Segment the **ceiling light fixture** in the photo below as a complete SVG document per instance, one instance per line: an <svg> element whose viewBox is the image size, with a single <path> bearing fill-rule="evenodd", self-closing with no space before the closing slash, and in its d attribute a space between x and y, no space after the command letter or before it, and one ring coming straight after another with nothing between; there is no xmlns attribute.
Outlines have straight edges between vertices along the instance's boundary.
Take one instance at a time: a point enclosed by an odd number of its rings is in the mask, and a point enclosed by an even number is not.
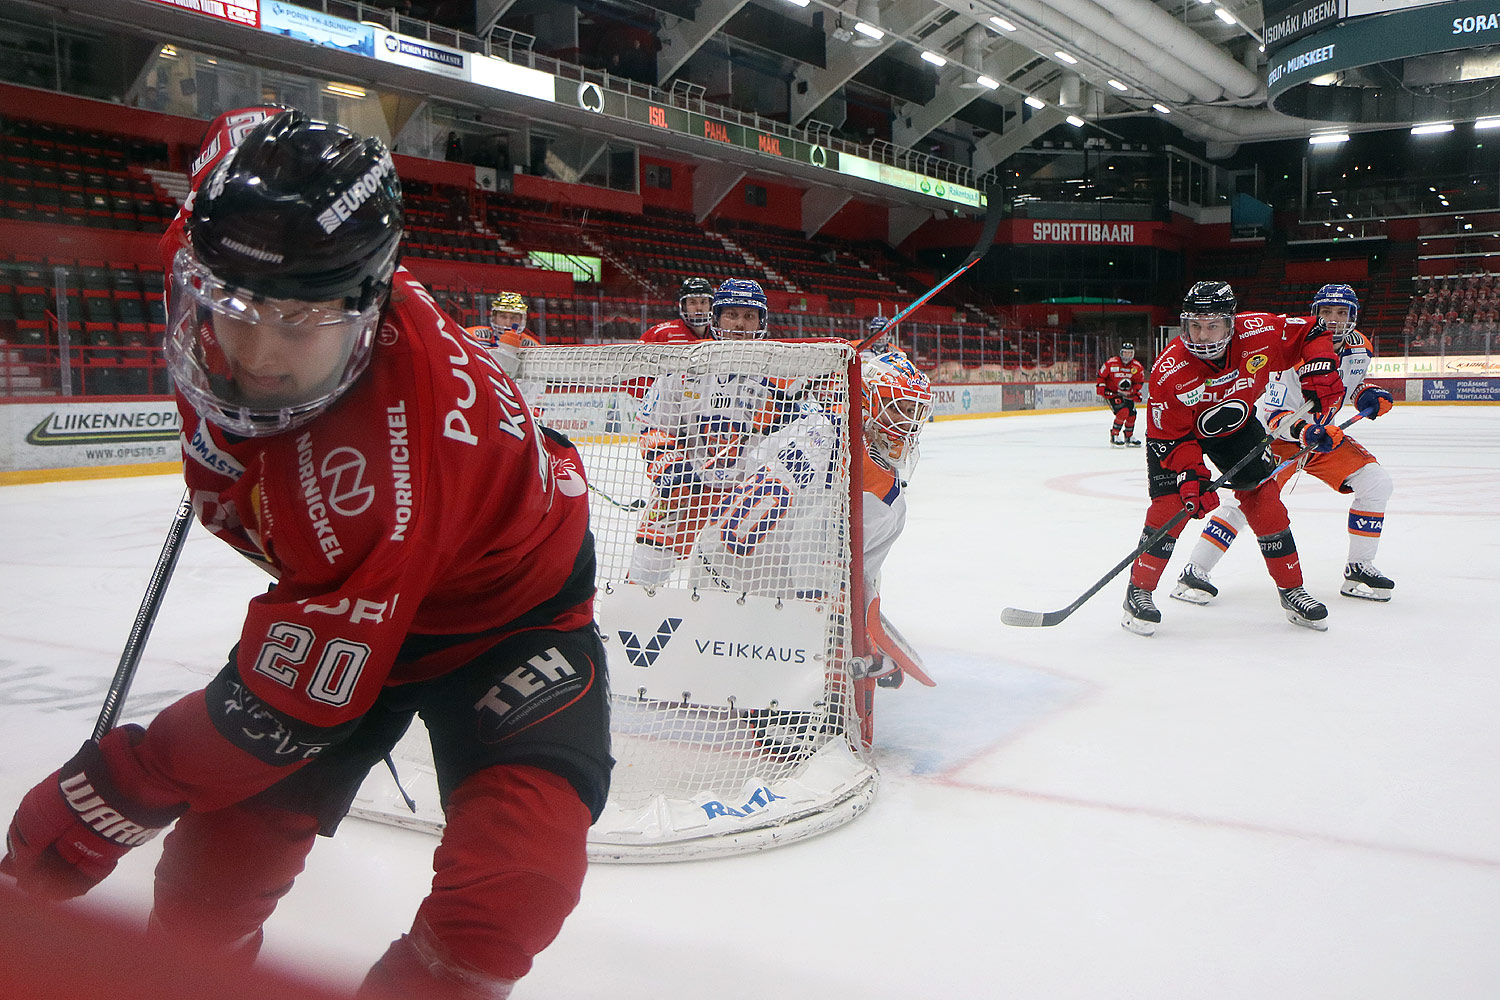
<svg viewBox="0 0 1500 1000"><path fill-rule="evenodd" d="M982 86L990 90L998 89L999 85L997 81L986 75L981 74L977 78L977 82Z"/></svg>
<svg viewBox="0 0 1500 1000"><path fill-rule="evenodd" d="M1034 96L1029 95L1024 98L1024 103L1034 109L1039 110L1046 108L1045 102Z"/></svg>
<svg viewBox="0 0 1500 1000"><path fill-rule="evenodd" d="M1127 92L1129 89L1126 84L1114 79L1109 79L1107 82L1109 86L1118 91L1123 92Z"/></svg>
<svg viewBox="0 0 1500 1000"><path fill-rule="evenodd" d="M1067 123L1075 127L1081 127L1086 124L1085 120L1075 115L1068 115L1066 118Z"/></svg>
<svg viewBox="0 0 1500 1000"><path fill-rule="evenodd" d="M940 68L947 64L947 59L943 56L933 52L924 50L921 54L921 59L926 62Z"/></svg>
<svg viewBox="0 0 1500 1000"><path fill-rule="evenodd" d="M1054 56L1069 65L1076 65L1079 59L1064 51L1058 50L1054 52Z"/></svg>
<svg viewBox="0 0 1500 1000"><path fill-rule="evenodd" d="M1153 111L1154 110L1161 114L1170 114L1172 109L1159 102L1152 104Z"/></svg>
<svg viewBox="0 0 1500 1000"><path fill-rule="evenodd" d="M1016 25L1005 19L997 16L992 15L987 19L993 24L1005 31L1010 32L1014 32L1018 30Z"/></svg>
<svg viewBox="0 0 1500 1000"><path fill-rule="evenodd" d="M1237 20L1234 15L1222 7L1216 7L1214 11L1216 17L1226 24L1231 25L1237 24Z"/></svg>
<svg viewBox="0 0 1500 1000"><path fill-rule="evenodd" d="M1410 134L1414 136L1446 133L1454 130L1454 126L1452 122L1436 122L1414 125L1410 130Z"/></svg>

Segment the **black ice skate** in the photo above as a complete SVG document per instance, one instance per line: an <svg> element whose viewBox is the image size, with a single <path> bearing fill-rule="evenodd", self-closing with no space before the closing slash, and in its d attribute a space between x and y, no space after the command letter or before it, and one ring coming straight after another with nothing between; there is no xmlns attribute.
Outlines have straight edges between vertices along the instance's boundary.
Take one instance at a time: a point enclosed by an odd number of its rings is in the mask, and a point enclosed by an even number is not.
<svg viewBox="0 0 1500 1000"><path fill-rule="evenodd" d="M1127 434L1124 440L1125 445L1132 447L1142 447L1143 442L1140 440L1135 438L1129 434Z"/></svg>
<svg viewBox="0 0 1500 1000"><path fill-rule="evenodd" d="M1326 605L1312 597L1300 586L1289 588L1279 588L1280 601L1288 620L1294 624L1320 631L1327 631L1326 619L1328 614Z"/></svg>
<svg viewBox="0 0 1500 1000"><path fill-rule="evenodd" d="M1380 602L1386 602L1391 599L1394 582L1385 576L1372 563L1350 563L1345 566L1344 581L1339 592L1345 596Z"/></svg>
<svg viewBox="0 0 1500 1000"><path fill-rule="evenodd" d="M1110 440L1111 444L1115 446L1123 446L1125 443L1118 431L1111 431Z"/></svg>
<svg viewBox="0 0 1500 1000"><path fill-rule="evenodd" d="M1152 592L1128 583L1126 596L1123 605L1125 613L1121 621L1122 627L1138 635L1147 636L1153 635L1156 627L1160 622L1161 616L1155 605Z"/></svg>
<svg viewBox="0 0 1500 1000"><path fill-rule="evenodd" d="M1208 605L1219 593L1218 588L1209 581L1206 573L1201 572L1190 562L1184 569L1170 595L1172 598L1199 605Z"/></svg>

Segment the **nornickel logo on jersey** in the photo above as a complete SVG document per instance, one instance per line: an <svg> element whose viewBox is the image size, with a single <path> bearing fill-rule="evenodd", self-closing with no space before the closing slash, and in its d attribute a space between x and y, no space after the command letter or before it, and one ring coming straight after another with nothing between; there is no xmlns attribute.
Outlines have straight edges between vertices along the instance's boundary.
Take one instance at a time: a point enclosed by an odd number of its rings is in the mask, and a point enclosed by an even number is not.
<svg viewBox="0 0 1500 1000"><path fill-rule="evenodd" d="M327 499L330 507L337 513L346 517L355 517L368 509L373 501L375 488L362 482L366 468L366 460L362 453L352 447L338 447L325 455L320 466L320 473L324 479L332 479Z"/></svg>

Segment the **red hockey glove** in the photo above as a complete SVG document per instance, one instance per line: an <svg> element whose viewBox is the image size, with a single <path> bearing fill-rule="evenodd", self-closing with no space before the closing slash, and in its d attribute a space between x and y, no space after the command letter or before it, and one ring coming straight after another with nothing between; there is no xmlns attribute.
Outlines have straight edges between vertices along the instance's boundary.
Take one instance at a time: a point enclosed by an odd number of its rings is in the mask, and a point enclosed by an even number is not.
<svg viewBox="0 0 1500 1000"><path fill-rule="evenodd" d="M1336 412L1343 399L1344 387L1339 375L1337 363L1331 358L1315 358L1306 362L1297 369L1304 398L1313 403L1313 412L1319 414Z"/></svg>
<svg viewBox="0 0 1500 1000"><path fill-rule="evenodd" d="M1202 492L1203 486L1210 481L1206 475L1207 471L1205 467L1201 471L1196 469L1179 473L1177 486L1180 499L1195 519L1201 519L1220 505L1216 491Z"/></svg>
<svg viewBox="0 0 1500 1000"><path fill-rule="evenodd" d="M1364 418L1374 420L1388 412L1393 406L1393 397L1389 391L1381 387L1366 382L1361 384L1356 393L1354 402L1357 410Z"/></svg>
<svg viewBox="0 0 1500 1000"><path fill-rule="evenodd" d="M50 899L68 899L82 894L106 877L129 849L145 842L174 820L182 809L155 809L139 805L117 789L104 762L109 753L101 744L107 741L123 741L129 746L139 742L145 731L138 726L127 726L108 732L101 743L87 742L72 759L25 795L8 829L6 854L0 861L0 872L13 876L22 890Z"/></svg>
<svg viewBox="0 0 1500 1000"><path fill-rule="evenodd" d="M1343 441L1343 432L1335 425L1324 425L1313 421L1303 423L1298 431L1298 439L1304 447L1319 453L1327 453L1335 449Z"/></svg>

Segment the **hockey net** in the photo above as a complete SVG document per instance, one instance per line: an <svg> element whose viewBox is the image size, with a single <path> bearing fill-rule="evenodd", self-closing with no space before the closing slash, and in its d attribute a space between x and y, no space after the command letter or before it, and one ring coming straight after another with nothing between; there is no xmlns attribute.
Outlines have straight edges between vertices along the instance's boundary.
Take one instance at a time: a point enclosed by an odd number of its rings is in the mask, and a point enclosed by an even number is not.
<svg viewBox="0 0 1500 1000"><path fill-rule="evenodd" d="M615 766L608 806L590 833L590 858L613 861L665 861L735 853L799 839L848 822L873 800L877 782L855 705L869 690L854 677L862 602L859 596L859 463L851 464L851 426L858 436L857 360L845 342L751 342L558 347L523 351L518 383L544 424L571 437L585 462L597 556L597 616L607 651ZM354 815L436 832L442 823L426 734L418 719L393 756L416 809L411 810L386 772L372 772L355 802Z"/></svg>

